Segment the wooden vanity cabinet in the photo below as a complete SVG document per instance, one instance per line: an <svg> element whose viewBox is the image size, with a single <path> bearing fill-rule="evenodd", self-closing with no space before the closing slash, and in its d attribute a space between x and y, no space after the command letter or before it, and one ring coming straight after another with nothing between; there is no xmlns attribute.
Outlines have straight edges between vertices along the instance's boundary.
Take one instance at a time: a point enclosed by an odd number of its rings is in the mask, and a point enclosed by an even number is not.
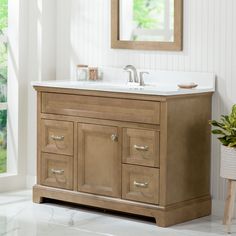
<svg viewBox="0 0 236 236"><path fill-rule="evenodd" d="M37 164L37 183L33 189L33 200L37 203L42 203L44 198L54 199L107 209L152 217L156 219L157 225L165 227L211 214L210 177L210 127L207 122L211 117L211 93L174 96L161 96L129 94L54 88L36 86L37 93L38 139Z"/></svg>

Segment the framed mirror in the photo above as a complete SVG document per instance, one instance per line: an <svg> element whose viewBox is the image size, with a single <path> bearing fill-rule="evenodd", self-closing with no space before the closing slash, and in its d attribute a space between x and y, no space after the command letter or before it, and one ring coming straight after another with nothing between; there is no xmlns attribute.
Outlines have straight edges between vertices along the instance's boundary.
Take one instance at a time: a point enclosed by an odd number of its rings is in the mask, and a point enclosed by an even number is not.
<svg viewBox="0 0 236 236"><path fill-rule="evenodd" d="M183 21L183 0L111 0L111 47L118 49L152 50L182 51Z"/></svg>

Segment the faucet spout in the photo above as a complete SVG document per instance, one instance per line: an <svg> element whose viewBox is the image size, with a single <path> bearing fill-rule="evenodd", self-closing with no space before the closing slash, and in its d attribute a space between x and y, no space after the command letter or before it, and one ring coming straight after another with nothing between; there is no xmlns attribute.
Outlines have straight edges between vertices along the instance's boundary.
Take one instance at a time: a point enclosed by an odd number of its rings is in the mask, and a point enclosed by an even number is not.
<svg viewBox="0 0 236 236"><path fill-rule="evenodd" d="M137 70L133 65L126 65L128 66L124 67L124 70L127 71L132 71L133 75L133 77L132 81L136 83L140 82L139 81Z"/></svg>

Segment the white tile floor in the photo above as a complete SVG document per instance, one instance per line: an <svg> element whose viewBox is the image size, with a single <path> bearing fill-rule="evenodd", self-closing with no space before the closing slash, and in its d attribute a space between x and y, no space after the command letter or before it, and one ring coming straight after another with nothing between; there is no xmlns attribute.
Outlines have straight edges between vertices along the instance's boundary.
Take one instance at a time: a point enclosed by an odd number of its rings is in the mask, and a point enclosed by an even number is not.
<svg viewBox="0 0 236 236"><path fill-rule="evenodd" d="M59 205L50 203L40 204L40 205L32 203L31 198L31 191L22 191L20 192L8 193L0 194L0 236L74 236L208 236L225 235L224 228L221 223L221 219L213 217L207 217L179 225L168 228L160 228L155 225L155 223L134 218L112 214L106 214L101 212L69 205ZM232 228L232 235L236 234L236 223Z"/></svg>

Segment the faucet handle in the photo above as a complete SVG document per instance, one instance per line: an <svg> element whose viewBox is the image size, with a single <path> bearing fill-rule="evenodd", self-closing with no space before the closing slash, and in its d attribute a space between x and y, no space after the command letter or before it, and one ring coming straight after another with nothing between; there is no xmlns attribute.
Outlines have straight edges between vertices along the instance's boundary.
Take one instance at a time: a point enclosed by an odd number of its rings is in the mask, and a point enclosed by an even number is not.
<svg viewBox="0 0 236 236"><path fill-rule="evenodd" d="M145 85L144 78L144 74L149 74L149 72L140 72L139 74L140 82L140 86L144 86Z"/></svg>
<svg viewBox="0 0 236 236"><path fill-rule="evenodd" d="M125 72L129 73L129 77L128 82L133 82L132 73L130 70L126 70L125 68Z"/></svg>

